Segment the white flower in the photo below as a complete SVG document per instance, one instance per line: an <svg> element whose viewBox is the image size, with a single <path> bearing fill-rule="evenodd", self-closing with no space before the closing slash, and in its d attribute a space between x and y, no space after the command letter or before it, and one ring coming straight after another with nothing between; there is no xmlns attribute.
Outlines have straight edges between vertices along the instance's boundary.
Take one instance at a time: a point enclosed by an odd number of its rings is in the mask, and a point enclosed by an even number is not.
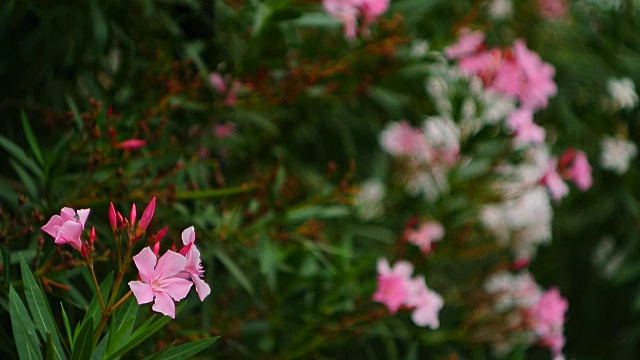
<svg viewBox="0 0 640 360"><path fill-rule="evenodd" d="M637 152L637 148L635 144L629 141L615 138L607 136L601 141L602 151L600 155L600 164L604 169L611 170L620 175L624 174L628 169L630 160L634 158Z"/></svg>
<svg viewBox="0 0 640 360"><path fill-rule="evenodd" d="M610 79L607 84L607 88L610 95L615 105L619 109L632 109L637 105L638 101L638 96L635 90L635 85L631 79L625 77L620 79Z"/></svg>
<svg viewBox="0 0 640 360"><path fill-rule="evenodd" d="M489 9L489 14L493 19L501 20L511 16L513 11L512 6L511 0L492 0Z"/></svg>
<svg viewBox="0 0 640 360"><path fill-rule="evenodd" d="M358 213L362 219L367 220L378 218L383 215L384 209L382 202L385 196L386 192L384 184L378 179L370 179L361 184L359 193L357 194L356 201Z"/></svg>

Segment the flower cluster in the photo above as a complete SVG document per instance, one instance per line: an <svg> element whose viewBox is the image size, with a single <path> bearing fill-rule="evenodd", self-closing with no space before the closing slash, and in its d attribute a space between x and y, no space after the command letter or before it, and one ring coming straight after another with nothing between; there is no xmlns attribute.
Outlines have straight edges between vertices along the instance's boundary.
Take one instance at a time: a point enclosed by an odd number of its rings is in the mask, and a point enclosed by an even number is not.
<svg viewBox="0 0 640 360"><path fill-rule="evenodd" d="M514 274L504 271L492 275L485 283L484 289L492 298L495 311L501 314L509 314L510 326L508 333L500 334L499 339L493 344L497 352L504 353L511 350L523 338L527 344L537 343L550 349L555 357L560 357L565 341L563 333L566 312L568 308L567 300L562 298L558 290L553 288L544 292L527 271L518 274Z"/></svg>
<svg viewBox="0 0 640 360"><path fill-rule="evenodd" d="M390 0L323 0L322 4L325 10L334 17L340 20L344 26L344 36L348 39L354 39L358 33L358 18L363 19L359 30L363 33L366 33L369 25L375 21L375 19L385 13L388 9Z"/></svg>
<svg viewBox="0 0 640 360"><path fill-rule="evenodd" d="M166 227L149 237L147 244L138 254L132 257L130 255L134 247L145 234L154 214L156 201L153 197L138 222L136 207L133 203L128 219L118 212L111 202L108 213L109 223L114 234L119 255L123 257L118 260L121 265L120 274L115 284L118 284L128 265L132 259L139 272L139 281L129 281L129 286L138 303L143 304L154 301L153 310L174 318L175 314L175 301L180 301L187 295L193 283L202 302L210 293L210 287L203 279L204 272L201 262L200 253L195 244L195 231L193 225L182 232L183 248L178 252L169 250L159 258L160 241L168 231ZM96 236L93 227L87 240L82 240L85 224L91 209L76 210L66 207L61 210L60 215L54 215L41 229L53 237L58 245L68 244L81 253L82 257L94 276L93 269L93 247ZM102 308L109 313L113 310L105 309L105 302L101 299ZM114 297L106 306L114 306ZM120 240L123 233L126 238L124 243ZM122 299L128 298L129 294Z"/></svg>
<svg viewBox="0 0 640 360"><path fill-rule="evenodd" d="M439 223L435 221L425 221L415 229L411 228L406 229L404 235L407 241L419 247L423 254L428 255L433 249L433 243L439 241L444 237L445 233L444 227Z"/></svg>
<svg viewBox="0 0 640 360"><path fill-rule="evenodd" d="M442 298L439 294L428 288L422 276L411 278L413 271L413 266L408 261L398 261L392 268L386 259L379 259L377 265L377 277L378 287L373 296L373 300L384 304L391 313L395 314L402 306L413 310L411 317L413 322L419 326L427 326L434 329L439 328L439 321L438 314L444 303Z"/></svg>

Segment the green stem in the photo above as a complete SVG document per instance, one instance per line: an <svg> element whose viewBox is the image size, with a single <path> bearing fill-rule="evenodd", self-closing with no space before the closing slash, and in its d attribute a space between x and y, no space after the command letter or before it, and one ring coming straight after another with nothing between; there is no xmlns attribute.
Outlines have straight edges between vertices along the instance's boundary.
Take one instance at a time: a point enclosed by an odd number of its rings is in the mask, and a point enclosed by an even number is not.
<svg viewBox="0 0 640 360"><path fill-rule="evenodd" d="M89 267L90 272L93 282L93 284L96 290L101 307L103 314L105 310L106 310L104 302L97 279L96 275L94 271L93 264L91 263L87 263L88 269Z"/></svg>

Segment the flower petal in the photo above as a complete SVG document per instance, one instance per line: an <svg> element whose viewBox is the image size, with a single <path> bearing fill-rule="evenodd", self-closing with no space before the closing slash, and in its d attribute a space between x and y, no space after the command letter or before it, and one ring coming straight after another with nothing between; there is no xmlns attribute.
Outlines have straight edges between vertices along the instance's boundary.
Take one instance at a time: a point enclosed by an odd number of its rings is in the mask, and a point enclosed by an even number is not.
<svg viewBox="0 0 640 360"><path fill-rule="evenodd" d="M192 280L196 287L196 290L198 294L201 301L205 301L203 300L209 295L211 291L210 287L203 279L198 276L192 275Z"/></svg>
<svg viewBox="0 0 640 360"><path fill-rule="evenodd" d="M154 305L152 306L152 310L158 312L175 319L175 306L174 302L168 294L161 291L155 293L156 296Z"/></svg>
<svg viewBox="0 0 640 360"><path fill-rule="evenodd" d="M50 219L45 225L41 227L42 230L51 236L55 238L57 237L58 229L63 225L64 221L59 215L53 215Z"/></svg>
<svg viewBox="0 0 640 360"><path fill-rule="evenodd" d="M149 247L145 247L140 253L133 257L134 262L139 271L142 281L150 285L153 281L155 273L154 269L156 265L157 261L157 257Z"/></svg>
<svg viewBox="0 0 640 360"><path fill-rule="evenodd" d="M84 227L86 221L89 215L90 211L90 209L81 209L77 211L77 213L79 220L83 227Z"/></svg>
<svg viewBox="0 0 640 360"><path fill-rule="evenodd" d="M179 301L186 297L192 285L192 282L188 280L176 277L163 280L160 284L163 290L172 297L175 301Z"/></svg>
<svg viewBox="0 0 640 360"><path fill-rule="evenodd" d="M72 221L66 221L59 229L55 241L55 243L59 245L64 244L69 244L76 249L80 250L82 246L82 242L80 238L83 230L83 226L79 223Z"/></svg>
<svg viewBox="0 0 640 360"><path fill-rule="evenodd" d="M183 230L181 237L184 245L195 242L196 234L195 236L195 231L193 226L191 226Z"/></svg>
<svg viewBox="0 0 640 360"><path fill-rule="evenodd" d="M145 304L153 301L155 295L153 290L150 285L140 281L132 281L128 283L130 288L137 300L138 304Z"/></svg>
<svg viewBox="0 0 640 360"><path fill-rule="evenodd" d="M173 251L169 250L159 259L155 272L155 278L159 280L174 277L178 273L184 269L187 262L185 257Z"/></svg>
<svg viewBox="0 0 640 360"><path fill-rule="evenodd" d="M76 213L74 209L67 207L65 207L61 209L61 211L60 216L63 222L66 221L75 219Z"/></svg>

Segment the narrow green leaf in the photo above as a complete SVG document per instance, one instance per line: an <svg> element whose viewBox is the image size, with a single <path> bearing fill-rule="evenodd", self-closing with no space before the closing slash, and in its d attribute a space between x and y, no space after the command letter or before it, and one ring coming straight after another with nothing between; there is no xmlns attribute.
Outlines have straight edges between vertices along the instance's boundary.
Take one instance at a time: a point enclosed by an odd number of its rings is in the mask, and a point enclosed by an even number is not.
<svg viewBox="0 0 640 360"><path fill-rule="evenodd" d="M9 160L10 164L15 171L19 178L21 183L23 184L27 194L33 199L38 199L38 189L36 184L28 173L19 165L13 160Z"/></svg>
<svg viewBox="0 0 640 360"><path fill-rule="evenodd" d="M230 273L243 288L252 296L254 295L254 289L247 277L244 273L236 264L222 249L219 248L214 251L215 256L220 260Z"/></svg>
<svg viewBox="0 0 640 360"><path fill-rule="evenodd" d="M205 339L199 340L173 347L163 352L157 359L160 360L179 360L188 359L197 354L201 352L211 345L217 341L219 337L212 337ZM145 360L149 360L149 358L145 358Z"/></svg>
<svg viewBox="0 0 640 360"><path fill-rule="evenodd" d="M61 308L63 321L65 329L65 332L67 336L67 340L68 340L71 351L73 350L73 339L74 341L72 334L69 320L66 312L62 303L61 301L60 306Z"/></svg>
<svg viewBox="0 0 640 360"><path fill-rule="evenodd" d="M39 177L42 177L42 171L40 167L17 145L5 137L0 134L0 147L4 148L8 153L20 163L26 167L36 175Z"/></svg>
<svg viewBox="0 0 640 360"><path fill-rule="evenodd" d="M75 342L74 349L71 356L71 360L85 360L90 359L93 351L93 341L94 325L93 321L90 317L86 322L84 322L79 332L79 334Z"/></svg>
<svg viewBox="0 0 640 360"><path fill-rule="evenodd" d="M100 318L102 314L102 309L97 295L94 295L89 306L82 323L83 325L90 318L95 327L99 322ZM113 273L110 273L100 285L100 290L102 295L105 300L110 296L110 292L113 282ZM77 326L74 336L77 338L79 329Z"/></svg>
<svg viewBox="0 0 640 360"><path fill-rule="evenodd" d="M24 304L11 285L9 293L9 303L12 327L14 336L15 343L17 347L19 358L31 360L42 359L42 357L38 343L36 331Z"/></svg>
<svg viewBox="0 0 640 360"><path fill-rule="evenodd" d="M36 138L25 112L21 110L21 119L26 139L30 147L33 154L40 165L40 166L44 166L44 159Z"/></svg>
<svg viewBox="0 0 640 360"><path fill-rule="evenodd" d="M54 355L55 352L53 342L53 338L51 333L47 331L46 338L46 345L45 349L46 349L45 355L45 359L49 360L50 359L57 359Z"/></svg>
<svg viewBox="0 0 640 360"><path fill-rule="evenodd" d="M110 329L108 337L107 353L111 349L115 349L122 344L125 339L129 337L133 329L136 319L138 311L140 307L134 299L130 298L125 304L120 307L111 320Z"/></svg>
<svg viewBox="0 0 640 360"><path fill-rule="evenodd" d="M112 359L117 358L129 351L133 349L145 340L162 328L172 320L169 316L162 316L158 319L158 315L154 315L149 318L134 331L124 344L118 348L113 353L109 353L104 357L107 359ZM186 304L185 300L176 310L176 314L180 313Z"/></svg>
<svg viewBox="0 0 640 360"><path fill-rule="evenodd" d="M58 331L52 314L44 294L37 283L30 269L21 255L20 257L20 264L27 302L29 308L34 319L34 322L43 339L46 339L47 333L51 333L55 356L56 359L66 359L58 335Z"/></svg>

